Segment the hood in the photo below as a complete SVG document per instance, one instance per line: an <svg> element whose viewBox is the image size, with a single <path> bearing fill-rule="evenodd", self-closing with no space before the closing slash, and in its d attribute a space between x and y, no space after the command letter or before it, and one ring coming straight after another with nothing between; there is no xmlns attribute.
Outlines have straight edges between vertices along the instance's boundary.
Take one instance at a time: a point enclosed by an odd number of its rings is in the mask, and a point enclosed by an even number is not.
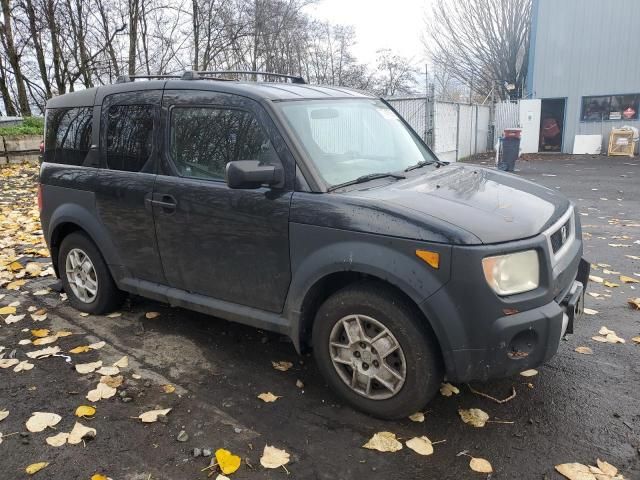
<svg viewBox="0 0 640 480"><path fill-rule="evenodd" d="M350 193L354 196L365 197L436 218L465 230L475 236L484 244L512 241L535 236L550 226L566 212L570 205L569 200L555 191L511 174L470 165L451 165L406 180L388 184L384 186Z"/></svg>

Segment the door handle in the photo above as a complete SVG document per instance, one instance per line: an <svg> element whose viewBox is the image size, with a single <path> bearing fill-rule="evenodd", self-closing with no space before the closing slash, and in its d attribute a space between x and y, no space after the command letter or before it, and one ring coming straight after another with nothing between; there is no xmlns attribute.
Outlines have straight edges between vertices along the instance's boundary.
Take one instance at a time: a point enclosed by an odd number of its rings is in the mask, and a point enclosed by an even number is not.
<svg viewBox="0 0 640 480"><path fill-rule="evenodd" d="M166 213L174 213L177 207L177 202L173 196L164 194L162 195L157 195L162 199L160 200L153 199L149 201L151 204L160 208Z"/></svg>

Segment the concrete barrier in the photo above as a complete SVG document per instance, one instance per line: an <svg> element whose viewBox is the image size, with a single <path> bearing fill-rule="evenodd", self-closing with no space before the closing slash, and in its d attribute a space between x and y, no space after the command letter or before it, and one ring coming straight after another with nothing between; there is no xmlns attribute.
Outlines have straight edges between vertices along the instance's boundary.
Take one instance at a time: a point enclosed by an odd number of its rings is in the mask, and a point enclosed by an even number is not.
<svg viewBox="0 0 640 480"><path fill-rule="evenodd" d="M0 137L0 165L27 162L38 164L40 154L39 149L42 138L40 135L22 135L20 136L4 136Z"/></svg>

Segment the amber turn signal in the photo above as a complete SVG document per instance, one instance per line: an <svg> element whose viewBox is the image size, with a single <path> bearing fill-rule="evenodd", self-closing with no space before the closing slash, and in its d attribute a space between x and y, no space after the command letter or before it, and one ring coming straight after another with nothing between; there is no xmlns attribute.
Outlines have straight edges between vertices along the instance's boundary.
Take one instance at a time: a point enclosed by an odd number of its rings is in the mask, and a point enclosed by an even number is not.
<svg viewBox="0 0 640 480"><path fill-rule="evenodd" d="M439 269L439 262L440 260L439 253L425 250L418 250L414 251L418 257L424 261L429 265L435 269Z"/></svg>

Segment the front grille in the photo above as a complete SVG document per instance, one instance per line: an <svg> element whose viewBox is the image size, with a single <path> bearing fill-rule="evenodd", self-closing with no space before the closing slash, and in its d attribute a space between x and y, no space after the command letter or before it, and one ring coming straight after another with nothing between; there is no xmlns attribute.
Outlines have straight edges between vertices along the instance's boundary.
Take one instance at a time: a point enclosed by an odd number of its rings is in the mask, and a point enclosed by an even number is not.
<svg viewBox="0 0 640 480"><path fill-rule="evenodd" d="M571 217L566 223L550 236L551 246L554 254L558 252L570 237L572 233L571 230Z"/></svg>

